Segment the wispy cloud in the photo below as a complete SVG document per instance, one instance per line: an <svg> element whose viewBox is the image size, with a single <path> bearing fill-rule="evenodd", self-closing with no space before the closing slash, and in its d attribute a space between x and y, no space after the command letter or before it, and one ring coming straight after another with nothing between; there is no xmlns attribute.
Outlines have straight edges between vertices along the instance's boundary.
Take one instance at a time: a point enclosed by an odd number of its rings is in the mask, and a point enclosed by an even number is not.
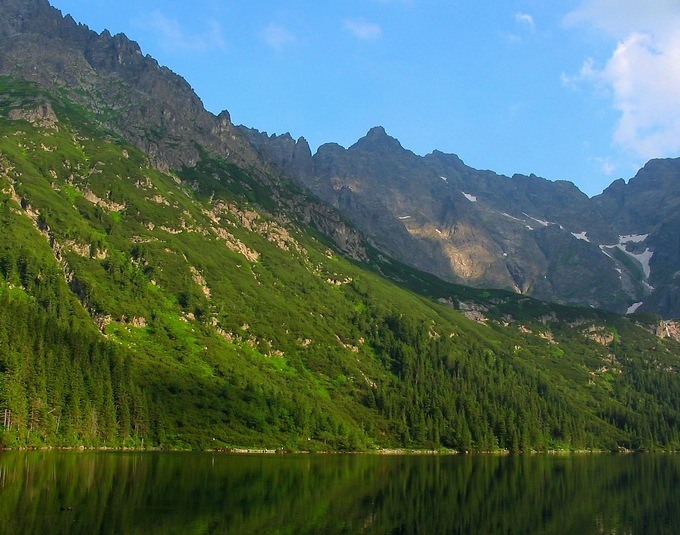
<svg viewBox="0 0 680 535"><path fill-rule="evenodd" d="M600 167L603 174L607 176L612 176L617 169L617 165L611 161L610 157L595 157L594 160Z"/></svg>
<svg viewBox="0 0 680 535"><path fill-rule="evenodd" d="M536 28L535 20L530 14L524 13L515 13L515 21L520 25L531 32L535 32Z"/></svg>
<svg viewBox="0 0 680 535"><path fill-rule="evenodd" d="M259 37L270 47L278 52L280 52L297 42L297 38L289 29L282 25L274 23L271 23L259 33Z"/></svg>
<svg viewBox="0 0 680 535"><path fill-rule="evenodd" d="M677 27L677 21L680 14L680 4L675 0L647 0L643 7L638 0L582 0L578 8L565 16L564 21L567 26L589 25L616 39L635 32L650 33L660 33L673 32Z"/></svg>
<svg viewBox="0 0 680 535"><path fill-rule="evenodd" d="M577 76L562 75L563 81L569 83L590 82L600 89L604 89L614 108L620 112L620 118L616 127L613 140L620 148L633 151L646 158L676 155L680 149L680 55L680 3L675 0L648 0L642 9L639 2L632 0L588 0L564 19L568 25L588 25L616 40L616 45L607 61L599 68L592 59L586 59Z"/></svg>
<svg viewBox="0 0 680 535"><path fill-rule="evenodd" d="M154 10L149 16L143 19L139 18L133 21L134 25L156 33L161 46L167 50L176 51L182 50L186 51L201 52L213 49L227 49L227 43L220 25L218 21L206 21L205 30L198 33L192 32L181 25L177 19L168 17L158 10Z"/></svg>
<svg viewBox="0 0 680 535"><path fill-rule="evenodd" d="M347 19L344 21L343 28L348 31L357 38L361 40L375 40L380 38L382 34L382 29L379 24L366 21L365 19L360 18L358 19Z"/></svg>
<svg viewBox="0 0 680 535"><path fill-rule="evenodd" d="M581 82L586 81L592 81L598 78L598 73L593 58L590 57L585 59L578 73L574 75L570 75L564 72L561 73L561 79L564 84L578 90Z"/></svg>
<svg viewBox="0 0 680 535"><path fill-rule="evenodd" d="M525 13L518 12L514 16L515 25L519 27L514 28L518 31L509 33L504 31L500 33L501 38L507 43L511 45L516 45L524 42L524 38L527 33L534 34L536 31L536 24L532 15Z"/></svg>

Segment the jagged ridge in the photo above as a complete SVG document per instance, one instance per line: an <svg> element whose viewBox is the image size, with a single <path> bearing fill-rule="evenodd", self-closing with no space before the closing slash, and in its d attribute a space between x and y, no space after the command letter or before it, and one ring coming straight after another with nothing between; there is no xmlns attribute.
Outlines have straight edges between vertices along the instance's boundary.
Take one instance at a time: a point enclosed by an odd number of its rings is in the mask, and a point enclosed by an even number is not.
<svg viewBox="0 0 680 535"><path fill-rule="evenodd" d="M422 158L405 149L378 126L347 150L336 144L322 145L312 157L304 140L295 142L288 136L267 136L250 129L241 129L264 158L332 204L387 253L411 265L452 281L482 287L503 288L553 301L605 308L622 313L637 309L673 317L680 317L678 276L680 257L670 230L676 226L680 202L680 160L652 160L628 185L621 180L591 200L568 181L553 182L532 175L507 177L467 167L457 156L435 151Z"/></svg>

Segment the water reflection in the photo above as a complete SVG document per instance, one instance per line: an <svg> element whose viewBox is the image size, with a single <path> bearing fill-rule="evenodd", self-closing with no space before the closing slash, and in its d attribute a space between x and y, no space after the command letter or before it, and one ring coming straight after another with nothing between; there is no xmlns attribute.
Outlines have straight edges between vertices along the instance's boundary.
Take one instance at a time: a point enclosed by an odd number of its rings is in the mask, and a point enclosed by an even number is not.
<svg viewBox="0 0 680 535"><path fill-rule="evenodd" d="M680 533L680 455L471 456L406 456L390 457L361 455L263 456L175 453L68 452L4 452L0 454L0 533L112 533L177 533L188 534L237 533L388 533L511 534Z"/></svg>

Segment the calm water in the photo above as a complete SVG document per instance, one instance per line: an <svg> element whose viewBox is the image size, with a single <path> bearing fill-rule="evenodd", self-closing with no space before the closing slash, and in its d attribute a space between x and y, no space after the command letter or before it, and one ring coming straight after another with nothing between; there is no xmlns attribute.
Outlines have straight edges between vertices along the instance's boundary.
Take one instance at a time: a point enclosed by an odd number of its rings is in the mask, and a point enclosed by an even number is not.
<svg viewBox="0 0 680 535"><path fill-rule="evenodd" d="M331 533L542 534L680 534L680 455L466 456L406 456L390 457L361 455L265 456L176 453L65 452L1 452L0 457L0 534L112 533L204 534Z"/></svg>

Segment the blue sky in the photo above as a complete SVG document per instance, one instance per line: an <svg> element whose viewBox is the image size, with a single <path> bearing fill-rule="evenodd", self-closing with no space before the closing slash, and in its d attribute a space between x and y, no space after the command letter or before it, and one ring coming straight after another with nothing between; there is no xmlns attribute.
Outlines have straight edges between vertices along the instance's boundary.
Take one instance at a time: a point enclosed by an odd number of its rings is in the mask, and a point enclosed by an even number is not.
<svg viewBox="0 0 680 535"><path fill-rule="evenodd" d="M508 175L534 173L545 178L570 180L590 196L598 193L619 176L628 180L651 157L680 157L680 2L676 0L507 0L388 0L274 1L196 0L192 2L133 0L52 0L53 5L96 31L122 32L139 43L143 51L188 80L210 112L230 111L233 122L277 134L288 132L294 137L305 136L314 150L326 141L350 146L373 126L381 125L406 148L423 155L435 149L459 155L468 165Z"/></svg>

